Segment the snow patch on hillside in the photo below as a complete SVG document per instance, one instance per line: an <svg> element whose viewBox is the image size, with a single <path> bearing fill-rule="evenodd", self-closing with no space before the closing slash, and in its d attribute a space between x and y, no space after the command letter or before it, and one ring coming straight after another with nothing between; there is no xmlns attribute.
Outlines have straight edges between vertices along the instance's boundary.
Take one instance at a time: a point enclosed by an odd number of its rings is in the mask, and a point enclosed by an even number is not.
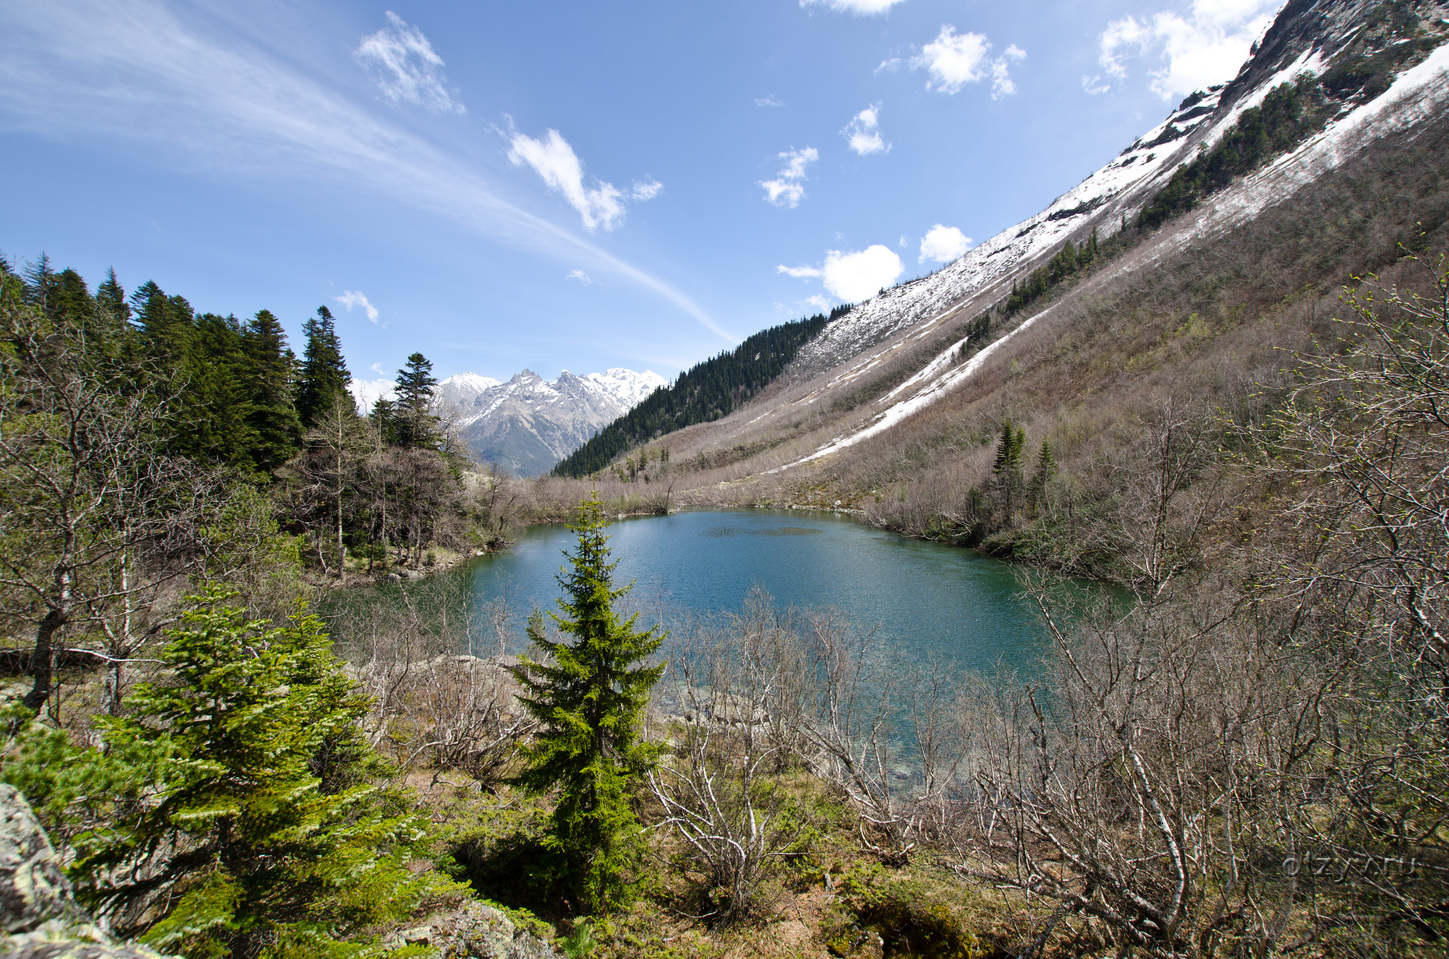
<svg viewBox="0 0 1449 959"><path fill-rule="evenodd" d="M1188 136L1212 116L1222 92L1221 86L1189 100L1120 155L1036 215L996 234L936 273L891 289L861 304L828 325L821 334L801 348L796 367L818 373L908 327L929 320L921 335L928 333L960 301L990 285L1026 275L1034 260L1059 248L1070 237L1084 233L1092 220L1102 220L1101 212L1116 212L1113 202L1124 198L1143 182L1161 178L1192 158L1183 149L1193 138Z"/></svg>
<svg viewBox="0 0 1449 959"><path fill-rule="evenodd" d="M1353 156L1374 140L1401 133L1449 108L1449 45L1443 45L1417 65L1400 74L1384 94L1336 120L1299 147L1215 197L1147 263L1135 267L1139 270L1203 237L1221 234L1285 199ZM855 316L857 329L843 328L837 340L868 336L861 328L871 323L897 329L917 320L924 306L938 304L975 282L979 288L990 274L989 260L1038 228L1049 236L1049 213L1073 198L1101 195L1092 191L1114 181L1115 161L1036 217L1024 222L1029 226L1004 242L1005 231L934 276L911 285L922 289L896 297L901 314L887 318L880 312L894 290L854 310L839 322ZM977 372L1001 347L1054 311L1050 306L986 347L960 367L953 362L961 340L883 398L909 394L870 418L863 426L835 438L808 455L768 472L777 473L833 454L879 434L942 398ZM1267 91L1304 71L1321 66L1314 53L1304 55L1241 102L1260 104ZM857 376L890 356L888 349L871 356L833 379L831 384ZM805 398L811 403L829 385ZM1032 239L1024 247L1029 250L1043 241ZM1141 152L1139 145L1152 139L1144 136L1132 149ZM1001 260L1020 262L1014 255Z"/></svg>

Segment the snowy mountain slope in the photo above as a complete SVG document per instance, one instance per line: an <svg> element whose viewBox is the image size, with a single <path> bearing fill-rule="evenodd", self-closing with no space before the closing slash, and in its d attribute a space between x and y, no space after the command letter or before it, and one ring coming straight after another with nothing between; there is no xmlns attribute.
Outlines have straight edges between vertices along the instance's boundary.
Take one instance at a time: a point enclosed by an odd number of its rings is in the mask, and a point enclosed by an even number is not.
<svg viewBox="0 0 1449 959"><path fill-rule="evenodd" d="M667 381L651 371L640 373L618 368L579 377L565 370L551 383L527 369L517 374L507 382L483 388L450 408L460 435L477 457L525 476L542 474L604 426L620 416Z"/></svg>
<svg viewBox="0 0 1449 959"><path fill-rule="evenodd" d="M1035 390L1083 398L1087 407L1124 402L1112 389L1123 380L1139 385L1149 370L1172 370L1155 352L1143 367L1127 366L1145 346L1133 327L1117 329L1113 303L1151 297L1164 278L1203 274L1199 263L1240 263L1225 274L1234 282L1274 284L1237 260L1238 233L1269 249L1311 251L1316 229L1335 239L1335 259L1285 251L1282 261L1307 276L1335 261L1339 271L1319 278L1331 292L1357 271L1378 268L1367 246L1345 226L1376 210L1375 257L1391 236L1409 240L1414 215L1398 205L1425 196L1430 219L1444 202L1435 191L1449 130L1449 47L1449 4L1431 2L1378 4L1347 0L1291 0L1232 83L1189 98L1119 155L1043 210L981 244L937 273L874 297L830 324L764 393L726 418L667 434L672 463L697 463L681 503L848 501L868 491L876 504L892 482L934 483L916 470L938 455L947 486L961 481L956 472L978 468L979 423L1039 415ZM1181 166L1218 141L1274 88L1305 73L1317 74L1330 96L1314 104L1324 128L1287 153L1203 200L1196 209L1145 232L1038 308L992 318L992 343L971 344L972 322L1072 239L1080 243L1096 228L1102 240L1136 217ZM1216 354L1215 382L1246 374L1240 360L1265 343L1277 345L1271 300L1253 334ZM1076 353L1086 342L1100 342L1102 324L1116 331L1106 353ZM1257 314L1232 313L1226 324L1258 324ZM1137 321L1153 325L1169 321L1149 308ZM1172 362L1198 363L1197 355L1177 348ZM1395 196L1388 205L1359 186ZM1410 219L1389 223L1387 208ZM1281 361L1269 356L1268 369L1281 371ZM1276 234L1283 222L1299 233ZM1419 21L1401 30L1402 15Z"/></svg>
<svg viewBox="0 0 1449 959"><path fill-rule="evenodd" d="M656 389L669 382L656 373L615 368L602 373L590 373L580 377L565 370L552 384L526 368L505 383L474 373L457 374L439 382L434 392L439 415L447 417L475 455L524 476L542 474L608 423L627 412ZM391 380L366 381L354 379L348 386L361 411L366 413L379 398L393 400L396 394Z"/></svg>
<svg viewBox="0 0 1449 959"><path fill-rule="evenodd" d="M1326 129L1221 194L1174 226L1170 235L1150 255L1127 267L1137 271L1149 269L1158 261L1196 243L1225 234L1273 204L1280 203L1381 138L1410 136L1418 124L1449 109L1449 44L1436 49L1427 59L1398 76L1386 92L1331 122ZM974 375L998 349L1051 313L1051 307L1032 317L961 365L950 361L965 341L960 341L882 399L870 415L800 459L770 472L778 472L822 458L877 435L940 399ZM1296 70L1314 62L1316 50L1301 56L1290 68ZM1260 91L1248 91L1238 104L1261 102ZM1271 75L1267 87L1282 83L1287 70ZM1229 110L1225 114L1233 119L1241 110Z"/></svg>
<svg viewBox="0 0 1449 959"><path fill-rule="evenodd" d="M1380 4L1371 0L1290 0L1233 82L1187 97L1163 122L1151 129L1115 158L1039 213L998 233L933 275L907 283L868 300L834 322L802 350L786 375L796 379L822 373L905 330L939 321L964 300L988 291L1003 295L1014 278L1029 274L1069 239L1082 241L1095 227L1103 238L1115 233L1125 218L1130 220L1179 168L1216 142L1235 125L1244 110L1259 105L1270 90L1305 73L1321 73L1373 23ZM1425 3L1425 15L1446 11L1444 3ZM1365 108L1347 104L1337 123Z"/></svg>
<svg viewBox="0 0 1449 959"><path fill-rule="evenodd" d="M451 376L438 383L435 392L435 397L441 406L452 409L465 407L472 404L478 397L488 390L500 385L500 380L470 372Z"/></svg>

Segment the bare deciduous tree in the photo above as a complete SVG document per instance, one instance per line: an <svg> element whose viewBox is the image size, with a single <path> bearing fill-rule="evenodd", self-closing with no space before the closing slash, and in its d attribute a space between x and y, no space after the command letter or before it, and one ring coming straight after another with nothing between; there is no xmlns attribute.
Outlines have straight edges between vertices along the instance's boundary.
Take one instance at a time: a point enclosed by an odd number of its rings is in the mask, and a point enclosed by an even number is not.
<svg viewBox="0 0 1449 959"><path fill-rule="evenodd" d="M0 585L7 593L7 618L28 622L35 630L30 662L35 681L24 703L36 711L46 704L52 690L51 662L59 634L96 630L101 636L100 649L89 650L108 664L108 708L119 707L125 663L157 627L150 614L167 586L179 582L202 561L201 525L216 507L220 478L164 452L162 427L171 395L119 359L117 344L95 342L102 334L90 329L62 327L22 302L8 286L0 297L0 334L6 342L0 360Z"/></svg>
<svg viewBox="0 0 1449 959"><path fill-rule="evenodd" d="M803 819L783 815L794 806L786 788L769 774L787 765L808 684L809 666L798 638L758 589L749 596L744 612L719 628L695 627L670 660L676 704L685 714L674 753L649 774L652 791L667 813L664 822L682 837L705 872L718 915L724 922L743 917L757 905L757 894L765 868L783 855L799 833Z"/></svg>
<svg viewBox="0 0 1449 959"><path fill-rule="evenodd" d="M516 643L506 602L475 609L470 591L454 581L431 580L361 604L343 608L331 618L334 637L374 704L366 723L366 733L374 746L386 749L397 761L400 775L421 765L432 770L435 779L449 770L462 770L484 788L494 786L534 724L514 701L516 687L507 671L509 642Z"/></svg>

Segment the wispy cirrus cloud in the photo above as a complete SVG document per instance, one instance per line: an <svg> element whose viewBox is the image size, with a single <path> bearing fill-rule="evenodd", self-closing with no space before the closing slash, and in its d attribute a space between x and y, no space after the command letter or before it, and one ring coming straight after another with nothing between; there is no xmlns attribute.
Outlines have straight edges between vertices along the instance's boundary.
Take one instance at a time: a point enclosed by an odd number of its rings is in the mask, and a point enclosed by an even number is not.
<svg viewBox="0 0 1449 959"><path fill-rule="evenodd" d="M912 69L925 70L928 75L926 88L950 95L958 93L967 86L990 78L993 100L1015 93L1015 85L1010 75L1010 63L1026 58L1026 52L1014 44L1009 45L999 57L991 57L992 43L984 34L972 32L957 34L953 25L942 25L936 38L925 44L910 62ZM887 60L876 71L896 69L897 61Z"/></svg>
<svg viewBox="0 0 1449 959"><path fill-rule="evenodd" d="M353 56L369 70L379 89L394 103L405 102L414 104L435 112L465 113L465 108L446 87L443 73L444 61L435 51L420 29L410 25L389 9L385 14L387 25L362 39Z"/></svg>
<svg viewBox="0 0 1449 959"><path fill-rule="evenodd" d="M597 268L621 275L664 298L727 341L738 342L683 292L569 231L505 199L471 159L438 148L235 32L217 32L202 18L154 0L51 0L44 4L0 4L0 128L27 130L63 141L92 142L100 134L139 149L164 168L236 181L270 177L290 183L314 183L401 205L457 222L477 233L516 248L560 259L586 259Z"/></svg>
<svg viewBox="0 0 1449 959"><path fill-rule="evenodd" d="M512 135L509 159L514 165L528 164L550 188L559 192L580 215L585 228L592 231L599 226L611 231L622 222L624 216L623 195L612 183L596 180L592 188L585 185L582 164L571 147L557 130L550 129L544 138L538 140L517 132Z"/></svg>
<svg viewBox="0 0 1449 959"><path fill-rule="evenodd" d="M1158 63L1157 69L1148 69L1150 90L1167 101L1231 78L1246 58L1254 40L1267 29L1283 0L1195 0L1186 14L1169 10L1142 17L1128 16L1111 21L1098 38L1099 63L1104 73L1082 77L1083 89L1090 94L1104 94L1129 79L1129 62L1144 59Z"/></svg>
<svg viewBox="0 0 1449 959"><path fill-rule="evenodd" d="M379 312L362 292L358 291L348 290L332 299L345 307L349 312L356 307L362 309L370 321L376 325L379 321Z"/></svg>
<svg viewBox="0 0 1449 959"><path fill-rule="evenodd" d="M835 11L851 13L857 16L879 15L887 12L890 8L904 0L800 0L800 7L805 8L817 5L826 6Z"/></svg>
<svg viewBox="0 0 1449 959"><path fill-rule="evenodd" d="M879 127L880 104L874 104L860 111L842 131L842 135L846 138L852 151L861 156L890 151L891 145L883 140Z"/></svg>
<svg viewBox="0 0 1449 959"><path fill-rule="evenodd" d="M805 196L804 183L807 179L807 169L810 164L818 160L819 154L812 146L802 149L782 152L777 156L785 162L776 177L759 183L765 190L765 199L775 206L785 208L796 208Z"/></svg>
<svg viewBox="0 0 1449 959"><path fill-rule="evenodd" d="M786 108L785 102L777 98L773 95L769 95L764 97L758 97L754 99L754 105L758 107L775 108Z"/></svg>

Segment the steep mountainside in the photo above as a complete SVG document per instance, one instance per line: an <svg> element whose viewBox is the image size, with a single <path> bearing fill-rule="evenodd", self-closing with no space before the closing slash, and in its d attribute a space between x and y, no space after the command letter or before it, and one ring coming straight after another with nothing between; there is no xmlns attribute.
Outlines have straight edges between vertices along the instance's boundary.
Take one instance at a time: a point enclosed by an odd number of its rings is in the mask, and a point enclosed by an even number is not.
<svg viewBox="0 0 1449 959"><path fill-rule="evenodd" d="M1192 96L1116 158L1033 217L1002 231L937 273L887 291L825 326L770 388L729 416L667 435L650 445L669 448L670 470L685 503L838 502L863 509L885 523L921 532L966 523L968 491L990 480L995 442L1006 419L1026 427L1031 446L1049 438L1064 482L1089 484L1102 478L1100 457L1125 442L1122 423L1140 422L1167 404L1250 408L1298 350L1337 333L1329 318L1345 314L1337 296L1353 276L1377 270L1396 276L1400 243L1442 250L1449 189L1449 52L1444 3L1292 0L1232 83ZM1030 299L1010 295L1063 255L1068 241L1102 251L1082 267L1077 260Z"/></svg>

